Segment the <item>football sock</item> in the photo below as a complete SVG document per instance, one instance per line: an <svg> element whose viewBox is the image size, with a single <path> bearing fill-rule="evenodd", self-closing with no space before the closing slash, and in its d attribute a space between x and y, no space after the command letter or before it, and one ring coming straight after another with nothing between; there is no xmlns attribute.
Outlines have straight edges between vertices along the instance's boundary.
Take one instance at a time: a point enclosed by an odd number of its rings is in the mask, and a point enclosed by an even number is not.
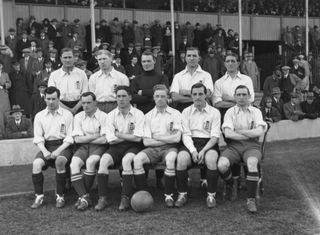
<svg viewBox="0 0 320 235"><path fill-rule="evenodd" d="M258 172L248 172L246 180L247 190L248 198L255 198L256 196L256 194L257 184L259 180L259 176Z"/></svg>
<svg viewBox="0 0 320 235"><path fill-rule="evenodd" d="M175 176L175 169L170 169L166 168L164 173L164 177L165 187L164 194L165 194L169 195L174 193Z"/></svg>
<svg viewBox="0 0 320 235"><path fill-rule="evenodd" d="M82 177L82 174L80 173L76 173L78 174L71 175L71 182L75 190L79 196L80 197L81 197L86 194L86 192L84 184Z"/></svg>
<svg viewBox="0 0 320 235"><path fill-rule="evenodd" d="M164 171L162 169L158 169L156 170L155 171L156 179L159 180L161 180L162 179L164 175Z"/></svg>
<svg viewBox="0 0 320 235"><path fill-rule="evenodd" d="M233 178L238 178L240 177L241 169L241 165L237 164L233 164L231 167L231 170Z"/></svg>
<svg viewBox="0 0 320 235"><path fill-rule="evenodd" d="M110 175L106 174L98 174L98 192L99 196L107 196L108 190L108 176Z"/></svg>
<svg viewBox="0 0 320 235"><path fill-rule="evenodd" d="M218 175L218 171L216 170L211 170L207 169L207 180L208 184L207 191L210 193L215 193L217 191Z"/></svg>
<svg viewBox="0 0 320 235"><path fill-rule="evenodd" d="M200 179L206 179L207 173L207 168L206 167L202 167L200 170Z"/></svg>
<svg viewBox="0 0 320 235"><path fill-rule="evenodd" d="M62 172L64 173L56 173L56 193L59 195L63 195L65 192L65 188L67 176L66 172Z"/></svg>
<svg viewBox="0 0 320 235"><path fill-rule="evenodd" d="M32 174L32 179L34 187L35 194L39 194L37 195L43 194L43 185L44 179L42 171L41 173L36 174Z"/></svg>
<svg viewBox="0 0 320 235"><path fill-rule="evenodd" d="M233 179L232 174L230 168L228 168L228 169L225 173L221 173L221 177L225 180L228 185L232 185L233 183Z"/></svg>
<svg viewBox="0 0 320 235"><path fill-rule="evenodd" d="M177 180L177 184L178 192L187 192L188 190L188 174L187 170L183 170L179 171L177 169L176 176Z"/></svg>
<svg viewBox="0 0 320 235"><path fill-rule="evenodd" d="M134 169L134 178L137 190L139 191L141 190L145 190L147 186L146 177L147 177L143 168L139 169Z"/></svg>
<svg viewBox="0 0 320 235"><path fill-rule="evenodd" d="M96 172L95 171L91 172L87 171L84 171L84 177L83 175L85 188L87 193L89 193L94 181L96 174Z"/></svg>
<svg viewBox="0 0 320 235"><path fill-rule="evenodd" d="M132 192L132 185L133 175L133 171L123 171L122 180L123 180L122 191L121 195L125 195L129 197L131 196Z"/></svg>

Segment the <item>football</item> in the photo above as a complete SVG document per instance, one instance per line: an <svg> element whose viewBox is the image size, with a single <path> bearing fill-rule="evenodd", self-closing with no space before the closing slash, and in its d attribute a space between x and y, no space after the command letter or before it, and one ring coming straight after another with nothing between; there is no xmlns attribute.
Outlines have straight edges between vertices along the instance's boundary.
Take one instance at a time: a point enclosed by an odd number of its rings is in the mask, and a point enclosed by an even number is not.
<svg viewBox="0 0 320 235"><path fill-rule="evenodd" d="M154 203L154 202L153 198L149 192L145 191L138 191L132 196L131 201L131 206L134 211L139 213L144 212L151 211L153 207Z"/></svg>

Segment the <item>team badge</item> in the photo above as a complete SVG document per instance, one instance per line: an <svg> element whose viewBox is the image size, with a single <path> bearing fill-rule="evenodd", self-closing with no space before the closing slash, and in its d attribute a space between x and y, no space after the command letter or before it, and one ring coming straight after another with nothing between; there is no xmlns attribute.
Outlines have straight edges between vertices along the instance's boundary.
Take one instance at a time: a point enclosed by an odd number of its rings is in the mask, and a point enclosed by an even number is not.
<svg viewBox="0 0 320 235"><path fill-rule="evenodd" d="M135 124L132 122L131 121L128 125L128 130L130 134L132 134L135 128Z"/></svg>
<svg viewBox="0 0 320 235"><path fill-rule="evenodd" d="M209 122L208 120L203 123L203 128L204 130L209 132L210 130L210 120Z"/></svg>
<svg viewBox="0 0 320 235"><path fill-rule="evenodd" d="M169 127L169 131L172 132L173 132L173 124L174 126L173 120L171 123L170 121Z"/></svg>
<svg viewBox="0 0 320 235"><path fill-rule="evenodd" d="M60 132L62 135L66 135L66 128L65 124L62 123L60 128Z"/></svg>
<svg viewBox="0 0 320 235"><path fill-rule="evenodd" d="M80 89L80 82L78 80L75 84L76 89Z"/></svg>

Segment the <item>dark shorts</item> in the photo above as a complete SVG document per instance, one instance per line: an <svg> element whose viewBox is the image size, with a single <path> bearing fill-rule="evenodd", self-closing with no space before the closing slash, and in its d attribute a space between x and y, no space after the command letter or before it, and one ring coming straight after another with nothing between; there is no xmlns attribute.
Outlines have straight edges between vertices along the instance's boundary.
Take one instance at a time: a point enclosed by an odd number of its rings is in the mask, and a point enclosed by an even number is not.
<svg viewBox="0 0 320 235"><path fill-rule="evenodd" d="M192 138L194 145L198 153L199 152L200 152L210 139L211 138ZM190 155L191 160L192 164L190 167L198 165L198 163L195 163L192 158L191 155L190 151L183 145L179 148L179 152L184 151L188 152ZM220 153L220 152L218 144L216 144L210 149L208 150L215 150L217 153L219 157Z"/></svg>
<svg viewBox="0 0 320 235"><path fill-rule="evenodd" d="M221 156L225 157L229 160L231 165L235 164L239 164L242 160L246 165L247 163L247 159L250 157L256 157L260 163L262 156L261 151L261 147L259 142L251 141L231 141L228 145L226 149L222 152Z"/></svg>
<svg viewBox="0 0 320 235"><path fill-rule="evenodd" d="M55 168L55 160L57 159L47 159L44 157L42 151L38 152L35 158L35 159L39 158L43 160L45 163L45 164L42 169L45 170L49 167ZM63 140L56 140L54 141L46 141L45 144L46 149L50 152L52 152L58 148L63 142ZM60 155L61 156L65 157L67 160L66 166L67 165L71 162L72 154L72 146L69 146L69 147L62 151Z"/></svg>
<svg viewBox="0 0 320 235"><path fill-rule="evenodd" d="M114 163L114 166L117 166L121 164L122 159L126 154L131 153L136 154L140 152L143 148L142 144L140 143L134 142L130 142L126 141L118 144L110 145L108 150L104 153L111 155L112 158Z"/></svg>
<svg viewBox="0 0 320 235"><path fill-rule="evenodd" d="M62 103L69 108L72 108L76 106L74 105L77 105L79 101L80 100L74 101L64 101L60 100L61 104ZM77 112L78 113L82 111L84 110L82 109L84 108L80 107Z"/></svg>
<svg viewBox="0 0 320 235"><path fill-rule="evenodd" d="M79 158L85 163L88 158L93 155L97 155L101 157L102 155L106 150L106 145L94 144L83 144L76 146L76 149L73 155Z"/></svg>
<svg viewBox="0 0 320 235"><path fill-rule="evenodd" d="M149 159L151 164L155 164L159 162L164 162L165 158L166 157L168 153L173 152L177 153L178 151L177 144L167 144L162 146L156 147L149 147L141 151L144 152L146 154Z"/></svg>
<svg viewBox="0 0 320 235"><path fill-rule="evenodd" d="M117 102L97 102L97 107L102 111L108 114L110 112L116 108L117 106Z"/></svg>

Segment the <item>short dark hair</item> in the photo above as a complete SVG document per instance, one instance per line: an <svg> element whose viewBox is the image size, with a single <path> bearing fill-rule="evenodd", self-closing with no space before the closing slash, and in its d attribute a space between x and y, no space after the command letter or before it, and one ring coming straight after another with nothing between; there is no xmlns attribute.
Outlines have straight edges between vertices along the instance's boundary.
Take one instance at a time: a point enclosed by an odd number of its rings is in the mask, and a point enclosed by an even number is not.
<svg viewBox="0 0 320 235"><path fill-rule="evenodd" d="M152 56L152 57L155 62L155 58L152 52L150 51L144 51L141 55L141 59L143 55L144 56Z"/></svg>
<svg viewBox="0 0 320 235"><path fill-rule="evenodd" d="M196 47L187 47L186 50L186 54L188 50L189 51L197 51L198 55L199 56L200 56L200 52L198 48Z"/></svg>
<svg viewBox="0 0 320 235"><path fill-rule="evenodd" d="M236 91L239 89L246 89L248 91L248 95L251 95L248 87L244 85L240 85L236 87L235 92L236 95Z"/></svg>
<svg viewBox="0 0 320 235"><path fill-rule="evenodd" d="M91 96L94 102L95 100L96 102L96 96L93 92L87 91L89 92L85 92L81 94L80 99L83 97L86 97Z"/></svg>
<svg viewBox="0 0 320 235"><path fill-rule="evenodd" d="M125 90L129 96L132 96L132 92L129 86L120 85L122 86L117 86L116 91L116 95L117 93L117 92L121 90Z"/></svg>
<svg viewBox="0 0 320 235"><path fill-rule="evenodd" d="M169 95L169 91L167 87L163 84L158 84L153 87L153 91L154 93L158 90L162 90L166 91L167 95Z"/></svg>
<svg viewBox="0 0 320 235"><path fill-rule="evenodd" d="M241 61L240 60L239 56L238 55L238 54L231 52L232 53L227 53L226 58L225 56L225 61L227 57L230 56L235 57L237 62Z"/></svg>
<svg viewBox="0 0 320 235"><path fill-rule="evenodd" d="M63 53L68 52L72 52L73 55L74 53L74 52L72 48L66 48L68 47L64 48L61 50L61 57Z"/></svg>
<svg viewBox="0 0 320 235"><path fill-rule="evenodd" d="M57 97L60 98L60 90L58 88L51 86L50 86L46 88L44 92L45 96L48 94L50 95L56 92L57 93Z"/></svg>
<svg viewBox="0 0 320 235"><path fill-rule="evenodd" d="M193 89L197 88L201 88L201 86L204 90L204 93L207 94L207 89L203 83L200 82L195 84L191 87L191 95L193 90Z"/></svg>

